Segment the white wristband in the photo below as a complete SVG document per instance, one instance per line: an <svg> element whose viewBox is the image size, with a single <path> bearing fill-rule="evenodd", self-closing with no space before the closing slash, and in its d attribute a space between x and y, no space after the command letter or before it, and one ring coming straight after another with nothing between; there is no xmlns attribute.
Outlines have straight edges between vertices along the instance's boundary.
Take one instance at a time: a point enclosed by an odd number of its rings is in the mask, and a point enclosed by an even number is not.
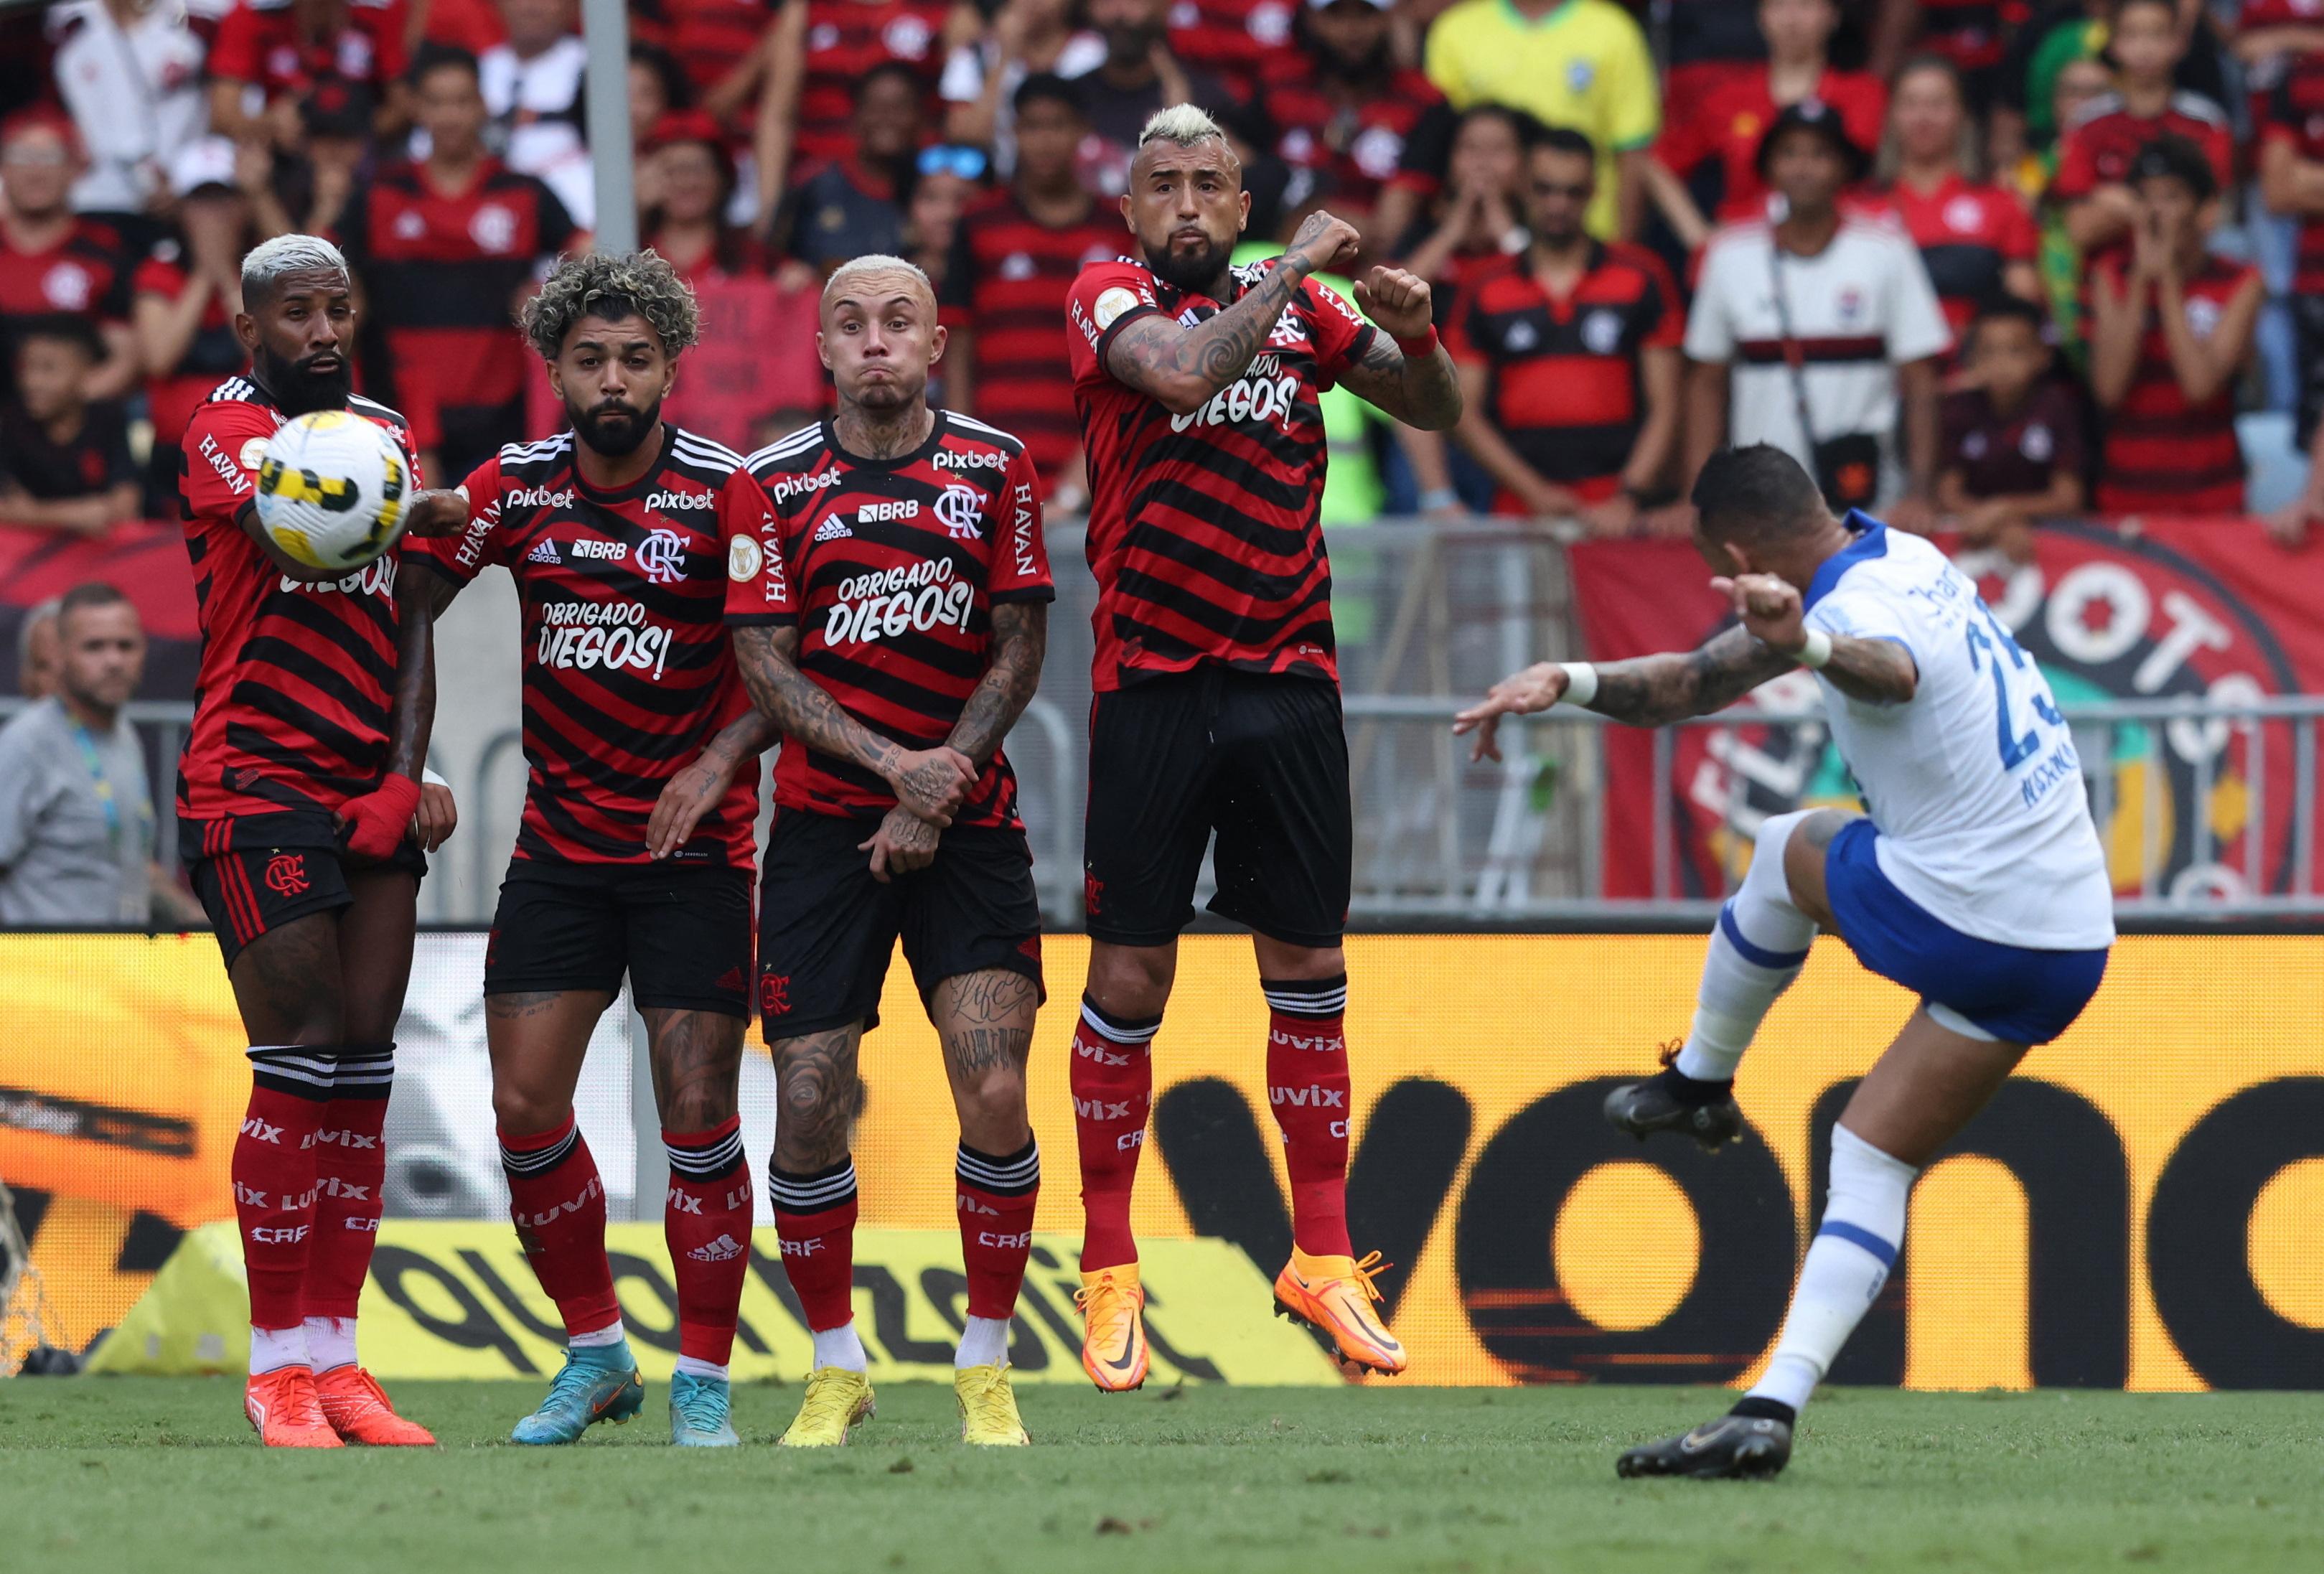
<svg viewBox="0 0 2324 1574"><path fill-rule="evenodd" d="M450 785L446 778L433 769L424 767L421 775L422 784L447 787Z"/></svg>
<svg viewBox="0 0 2324 1574"><path fill-rule="evenodd" d="M1567 678L1567 686L1561 702L1577 706L1586 706L1599 690L1599 676L1594 665L1580 662L1559 663Z"/></svg>
<svg viewBox="0 0 2324 1574"><path fill-rule="evenodd" d="M1821 669L1827 665L1832 656L1833 643L1830 634L1820 629L1812 628L1807 631L1804 644L1793 655L1801 664L1812 669Z"/></svg>

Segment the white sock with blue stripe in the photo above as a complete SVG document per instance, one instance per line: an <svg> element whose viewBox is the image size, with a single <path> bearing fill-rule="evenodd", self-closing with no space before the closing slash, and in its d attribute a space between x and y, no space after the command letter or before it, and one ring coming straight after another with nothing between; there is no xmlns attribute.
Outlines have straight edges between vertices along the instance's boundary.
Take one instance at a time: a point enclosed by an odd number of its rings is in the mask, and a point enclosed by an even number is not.
<svg viewBox="0 0 2324 1574"><path fill-rule="evenodd" d="M1885 1284L1904 1238L1909 1192L1918 1171L1836 1125L1832 1130L1829 1190L1822 1221L1808 1249L1775 1354L1749 1398L1779 1402L1795 1413L1803 1407Z"/></svg>
<svg viewBox="0 0 2324 1574"><path fill-rule="evenodd" d="M1815 923L1792 903L1784 867L1784 851L1794 831L1813 810L1771 816L1762 824L1753 861L1739 888L1722 908L1711 935L1690 1034L1674 1066L1682 1076L1703 1082L1729 1082L1767 1012L1800 971L1815 934Z"/></svg>

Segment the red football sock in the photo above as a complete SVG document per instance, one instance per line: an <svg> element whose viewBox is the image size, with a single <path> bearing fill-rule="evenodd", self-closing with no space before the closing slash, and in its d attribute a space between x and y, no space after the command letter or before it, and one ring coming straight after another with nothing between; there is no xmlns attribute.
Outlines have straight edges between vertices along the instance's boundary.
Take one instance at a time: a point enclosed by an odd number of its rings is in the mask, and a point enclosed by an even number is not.
<svg viewBox="0 0 2324 1574"><path fill-rule="evenodd" d="M1270 1106L1284 1137L1292 1197L1295 1241L1300 1250L1315 1256L1352 1256L1346 1219L1345 1176L1349 1149L1351 1082L1343 1023L1348 981L1344 973L1322 980L1260 981L1271 1012L1267 1065Z"/></svg>
<svg viewBox="0 0 2324 1574"><path fill-rule="evenodd" d="M355 1318L367 1275L382 1214L385 1159L383 1133L393 1075L393 1044L346 1046L337 1053L332 1100L325 1107L316 1149L317 1191L315 1226L304 1300L306 1317Z"/></svg>
<svg viewBox="0 0 2324 1574"><path fill-rule="evenodd" d="M851 1156L812 1174L795 1174L770 1167L770 1192L785 1269L811 1330L820 1332L842 1327L853 1320L853 1243L858 1209L856 1175Z"/></svg>
<svg viewBox="0 0 2324 1574"><path fill-rule="evenodd" d="M968 1292L968 1315L1006 1321L1013 1315L1029 1257L1031 1231L1039 1187L1039 1160L1037 1142L1029 1138L1020 1150L1005 1156L988 1155L962 1143L956 1155L956 1203Z"/></svg>
<svg viewBox="0 0 2324 1574"><path fill-rule="evenodd" d="M1074 1039L1069 1083L1074 1105L1076 1138L1082 1174L1085 1230L1080 1265L1084 1274L1139 1260L1130 1221L1130 1202L1151 1100L1152 1084L1150 1042L1160 1025L1160 1017L1139 1020L1116 1017L1084 997Z"/></svg>
<svg viewBox="0 0 2324 1574"><path fill-rule="evenodd" d="M248 1052L254 1073L252 1091L229 1164L249 1288L251 1326L264 1330L284 1330L301 1326L316 1205L316 1137L326 1110L333 1073L331 1051L306 1046L252 1046Z"/></svg>
<svg viewBox="0 0 2324 1574"><path fill-rule="evenodd" d="M680 1355L723 1367L730 1359L748 1261L752 1220L752 1193L738 1116L733 1116L706 1132L662 1134L670 1169L664 1224L677 1290Z"/></svg>
<svg viewBox="0 0 2324 1574"><path fill-rule="evenodd" d="M621 1314L604 1246L606 1209L603 1184L590 1152L569 1112L561 1125L549 1131L521 1136L500 1133L502 1160L511 1194L512 1214L519 1238L543 1292L556 1303L569 1337L598 1331L617 1323Z"/></svg>

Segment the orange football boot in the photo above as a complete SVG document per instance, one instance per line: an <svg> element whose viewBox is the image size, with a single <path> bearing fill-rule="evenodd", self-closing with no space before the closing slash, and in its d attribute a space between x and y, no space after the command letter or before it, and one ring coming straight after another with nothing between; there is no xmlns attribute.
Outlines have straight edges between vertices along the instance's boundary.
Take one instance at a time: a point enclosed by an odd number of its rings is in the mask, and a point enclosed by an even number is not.
<svg viewBox="0 0 2324 1574"><path fill-rule="evenodd" d="M244 1411L264 1446L289 1448L339 1448L345 1445L322 1412L310 1367L292 1365L247 1377Z"/></svg>
<svg viewBox="0 0 2324 1574"><path fill-rule="evenodd" d="M1085 1318L1085 1337L1081 1358L1085 1371L1101 1392L1118 1393L1139 1389L1148 1376L1149 1358L1142 1321L1144 1296L1138 1264L1130 1263L1083 1274L1083 1287L1074 1297Z"/></svg>
<svg viewBox="0 0 2324 1574"><path fill-rule="evenodd" d="M1296 1248L1274 1284L1277 1313L1305 1323L1330 1337L1343 1362L1388 1376L1404 1372L1409 1361L1406 1351L1371 1309L1381 1298L1371 1281L1385 1267L1377 1250L1359 1261L1346 1256L1311 1256Z"/></svg>
<svg viewBox="0 0 2324 1574"><path fill-rule="evenodd" d="M344 1441L376 1446L434 1446L437 1441L427 1429L396 1413L387 1395L366 1369L349 1364L316 1376L314 1384L324 1418Z"/></svg>

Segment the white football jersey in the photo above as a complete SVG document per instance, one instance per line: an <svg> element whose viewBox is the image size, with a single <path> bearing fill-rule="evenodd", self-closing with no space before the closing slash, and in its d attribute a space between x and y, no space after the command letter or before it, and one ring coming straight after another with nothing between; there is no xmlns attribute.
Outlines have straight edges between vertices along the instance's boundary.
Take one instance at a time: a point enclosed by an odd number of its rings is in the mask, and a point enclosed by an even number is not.
<svg viewBox="0 0 2324 1574"><path fill-rule="evenodd" d="M1904 894L1948 925L1977 938L2036 950L2079 950L2106 946L2114 937L2111 885L2071 735L2038 667L1987 609L1972 583L1928 541L1855 515L1855 543L1822 565L1804 595L1807 625L1836 636L1895 640L1910 649L1919 672L1916 695L1905 704L1875 704L1852 700L1819 675L1834 741L1864 796L1878 834L1879 868Z"/></svg>

